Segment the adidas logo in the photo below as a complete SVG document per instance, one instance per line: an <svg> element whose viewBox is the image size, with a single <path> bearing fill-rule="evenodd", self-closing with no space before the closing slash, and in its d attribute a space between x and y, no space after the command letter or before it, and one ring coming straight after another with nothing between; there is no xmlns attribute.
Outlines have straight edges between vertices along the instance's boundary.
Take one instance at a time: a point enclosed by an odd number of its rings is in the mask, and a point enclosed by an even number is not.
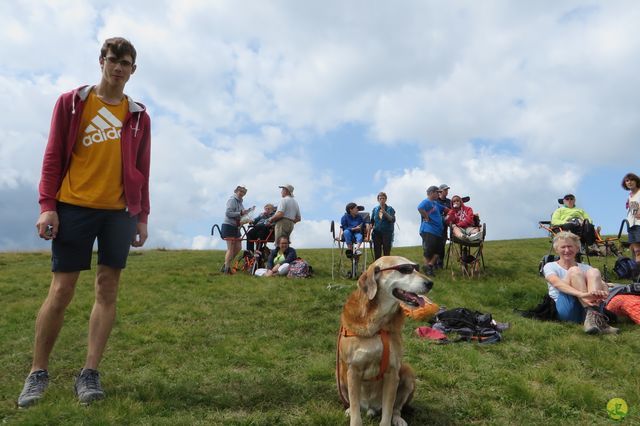
<svg viewBox="0 0 640 426"><path fill-rule="evenodd" d="M88 147L95 143L101 143L110 140L117 140L120 138L122 123L119 119L110 112L106 107L102 107L85 130L85 137L81 140L84 146Z"/></svg>

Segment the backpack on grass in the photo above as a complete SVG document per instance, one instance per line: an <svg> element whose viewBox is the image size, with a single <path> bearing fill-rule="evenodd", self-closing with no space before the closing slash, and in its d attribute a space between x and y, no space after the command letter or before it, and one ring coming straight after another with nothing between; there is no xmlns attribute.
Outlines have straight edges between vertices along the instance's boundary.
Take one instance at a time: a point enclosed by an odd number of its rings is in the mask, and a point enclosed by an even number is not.
<svg viewBox="0 0 640 426"><path fill-rule="evenodd" d="M291 262L287 277L292 278L307 278L311 276L312 272L312 267L304 260L299 258Z"/></svg>
<svg viewBox="0 0 640 426"><path fill-rule="evenodd" d="M490 314L485 314L464 308L455 308L455 309L440 311L434 318L433 328L444 333L448 333L453 332L459 335L458 341L478 341L478 343L496 343L502 340L500 332L509 325L503 323L502 328L495 322Z"/></svg>
<svg viewBox="0 0 640 426"><path fill-rule="evenodd" d="M627 257L619 257L616 261L614 265L613 269L617 276L621 279L635 279L638 273L638 264L633 260Z"/></svg>
<svg viewBox="0 0 640 426"><path fill-rule="evenodd" d="M547 294L545 294L541 302L535 307L529 310L522 310L514 309L514 313L515 312L519 313L522 317L545 321L558 321L557 312L554 300Z"/></svg>

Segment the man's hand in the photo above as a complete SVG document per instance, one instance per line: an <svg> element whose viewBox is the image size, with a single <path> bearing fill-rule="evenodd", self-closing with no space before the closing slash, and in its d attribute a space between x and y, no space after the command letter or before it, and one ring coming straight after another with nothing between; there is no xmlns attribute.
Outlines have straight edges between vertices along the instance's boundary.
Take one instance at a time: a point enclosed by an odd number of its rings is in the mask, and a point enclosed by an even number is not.
<svg viewBox="0 0 640 426"><path fill-rule="evenodd" d="M132 247L142 247L148 238L147 225L148 224L144 223L138 222L136 228L136 234L133 239L131 243Z"/></svg>
<svg viewBox="0 0 640 426"><path fill-rule="evenodd" d="M41 213L36 224L36 226L39 237L48 240L54 239L57 236L59 227L59 219L57 211L46 211Z"/></svg>

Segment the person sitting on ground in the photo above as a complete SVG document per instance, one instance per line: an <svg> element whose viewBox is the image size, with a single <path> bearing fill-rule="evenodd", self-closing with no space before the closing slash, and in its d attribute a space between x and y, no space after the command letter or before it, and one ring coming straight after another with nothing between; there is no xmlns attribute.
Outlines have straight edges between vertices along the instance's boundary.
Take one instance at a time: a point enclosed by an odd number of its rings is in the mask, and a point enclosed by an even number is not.
<svg viewBox="0 0 640 426"><path fill-rule="evenodd" d="M451 208L448 212L445 220L446 224L451 226L453 236L459 239L465 239L470 240L479 239L481 231L479 227L474 226L475 221L474 217L474 213L471 207L464 205L460 196L454 195L451 201Z"/></svg>
<svg viewBox="0 0 640 426"><path fill-rule="evenodd" d="M254 242L256 240L265 240L273 228L269 221L269 220L275 213L275 206L269 203L264 206L264 211L250 222L252 226L246 233L247 240L246 247L247 251L253 252L255 247Z"/></svg>
<svg viewBox="0 0 640 426"><path fill-rule="evenodd" d="M297 258L297 254L294 248L290 247L290 242L288 237L281 236L278 240L276 249L271 252L266 265L267 270L265 274L267 276L271 276L275 275L286 276L289 270L290 264Z"/></svg>
<svg viewBox="0 0 640 426"><path fill-rule="evenodd" d="M555 302L559 320L580 323L584 323L584 331L589 334L612 334L617 333L618 329L609 326L605 315L599 312L599 304L605 301L608 295L608 287L603 281L599 270L586 264L576 262L576 255L580 248L580 241L578 236L568 231L561 231L554 236L553 247L559 256L559 260L547 263L543 268L544 276L547 281L549 295Z"/></svg>
<svg viewBox="0 0 640 426"><path fill-rule="evenodd" d="M361 247L363 240L363 233L365 230L366 225L363 217L359 214L359 210L357 204L353 202L349 202L345 208L346 212L341 219L340 234L337 239L340 240L343 236L347 248L346 253L347 257L351 257L353 254L358 255L362 254ZM353 252L353 242L356 241L356 248Z"/></svg>

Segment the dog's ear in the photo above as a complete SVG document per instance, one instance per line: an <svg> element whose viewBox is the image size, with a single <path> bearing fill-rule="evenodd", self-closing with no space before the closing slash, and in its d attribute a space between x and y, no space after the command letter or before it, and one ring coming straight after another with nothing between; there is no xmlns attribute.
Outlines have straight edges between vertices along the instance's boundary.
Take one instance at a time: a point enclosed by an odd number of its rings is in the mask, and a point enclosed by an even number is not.
<svg viewBox="0 0 640 426"><path fill-rule="evenodd" d="M361 290L366 294L369 300L372 300L376 295L378 287L376 277L380 270L379 266L373 266L368 268L366 272L361 275L358 281L358 285Z"/></svg>

